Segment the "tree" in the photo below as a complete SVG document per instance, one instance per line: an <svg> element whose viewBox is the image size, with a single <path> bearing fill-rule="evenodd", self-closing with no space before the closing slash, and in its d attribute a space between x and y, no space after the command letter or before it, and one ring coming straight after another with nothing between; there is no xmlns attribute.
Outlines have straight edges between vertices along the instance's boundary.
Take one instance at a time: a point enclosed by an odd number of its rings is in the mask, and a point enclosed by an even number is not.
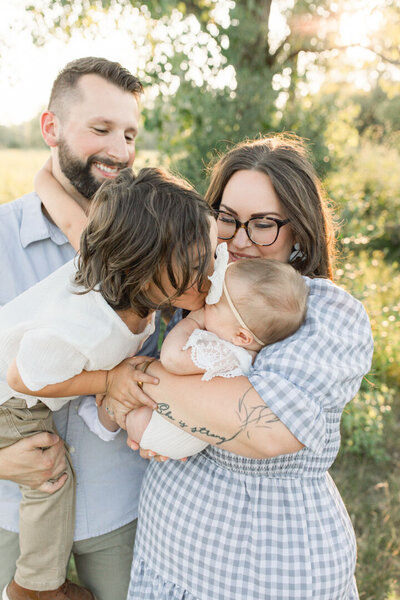
<svg viewBox="0 0 400 600"><path fill-rule="evenodd" d="M382 56L393 66L399 58L398 46L391 42L399 33L390 25L394 18L400 20L400 10L391 0L377 0L371 9L385 15L382 26L391 31L391 36L376 35L374 42L366 36L356 43L341 41L340 30L342 15L360 11L360 0L324 0L317 2L310 0L241 0L193 0L189 2L173 2L169 0L155 0L144 3L133 0L47 0L45 12L36 1L29 9L34 17L33 34L37 43L43 43L49 32L69 36L74 27L95 28L97 15L106 12L121 23L128 20L147 19L146 35L139 41L148 49L143 64L138 70L140 76L152 89L145 111L146 128L157 131L159 149L164 157L201 189L204 184L204 166L212 156L214 147L223 151L232 142L276 130L289 129L312 139L318 169L322 175L332 164L325 132L334 119L336 104L320 103L319 110L311 112L304 99L310 86L309 76L317 71L321 76L348 46L362 46L370 51L371 69L382 63ZM132 42L135 43L135 30L132 26Z"/></svg>

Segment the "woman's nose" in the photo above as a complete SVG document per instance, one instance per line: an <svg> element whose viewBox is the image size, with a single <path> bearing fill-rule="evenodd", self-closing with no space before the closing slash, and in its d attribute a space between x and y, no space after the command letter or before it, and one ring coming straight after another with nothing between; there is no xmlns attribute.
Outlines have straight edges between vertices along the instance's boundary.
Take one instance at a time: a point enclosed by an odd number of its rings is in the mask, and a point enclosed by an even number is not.
<svg viewBox="0 0 400 600"><path fill-rule="evenodd" d="M231 244L232 244L238 248L240 248L249 247L252 243L247 234L247 230L243 227L241 227L237 230L236 234L232 240L231 239Z"/></svg>

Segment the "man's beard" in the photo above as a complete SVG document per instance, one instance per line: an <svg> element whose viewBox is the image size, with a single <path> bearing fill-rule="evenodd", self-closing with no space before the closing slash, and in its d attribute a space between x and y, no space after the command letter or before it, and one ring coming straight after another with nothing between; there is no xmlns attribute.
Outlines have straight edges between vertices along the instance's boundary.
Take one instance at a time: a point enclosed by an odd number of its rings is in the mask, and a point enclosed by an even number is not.
<svg viewBox="0 0 400 600"><path fill-rule="evenodd" d="M100 157L95 155L89 157L85 163L75 156L68 145L64 138L59 140L58 147L58 155L60 167L62 172L77 191L86 199L90 200L106 178L102 181L97 180L91 172L91 168L94 162L99 162L112 167L116 166L120 168L126 167L128 163L117 163Z"/></svg>

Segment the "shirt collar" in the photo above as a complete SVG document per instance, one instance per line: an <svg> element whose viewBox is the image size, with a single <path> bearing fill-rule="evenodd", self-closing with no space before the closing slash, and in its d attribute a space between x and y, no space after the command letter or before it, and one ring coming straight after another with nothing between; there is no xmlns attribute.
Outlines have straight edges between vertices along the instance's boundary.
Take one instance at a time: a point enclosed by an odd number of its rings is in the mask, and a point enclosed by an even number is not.
<svg viewBox="0 0 400 600"><path fill-rule="evenodd" d="M57 226L49 221L42 212L42 205L39 196L35 193L28 196L30 197L23 203L22 212L22 217L20 229L20 238L23 249L34 242L50 238L56 245L61 245L68 243L68 239Z"/></svg>

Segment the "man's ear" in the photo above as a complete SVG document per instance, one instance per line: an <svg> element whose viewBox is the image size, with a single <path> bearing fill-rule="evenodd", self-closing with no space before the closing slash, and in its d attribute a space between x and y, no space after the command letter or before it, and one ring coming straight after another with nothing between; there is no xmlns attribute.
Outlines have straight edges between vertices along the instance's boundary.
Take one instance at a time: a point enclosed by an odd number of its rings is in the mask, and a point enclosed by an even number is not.
<svg viewBox="0 0 400 600"><path fill-rule="evenodd" d="M242 327L239 327L233 337L232 343L238 346L244 347L245 348L251 345L254 341L254 336L246 329Z"/></svg>
<svg viewBox="0 0 400 600"><path fill-rule="evenodd" d="M56 116L53 112L49 111L44 111L41 116L40 122L42 135L45 142L49 147L56 147L58 144L58 133L59 125L58 120Z"/></svg>

